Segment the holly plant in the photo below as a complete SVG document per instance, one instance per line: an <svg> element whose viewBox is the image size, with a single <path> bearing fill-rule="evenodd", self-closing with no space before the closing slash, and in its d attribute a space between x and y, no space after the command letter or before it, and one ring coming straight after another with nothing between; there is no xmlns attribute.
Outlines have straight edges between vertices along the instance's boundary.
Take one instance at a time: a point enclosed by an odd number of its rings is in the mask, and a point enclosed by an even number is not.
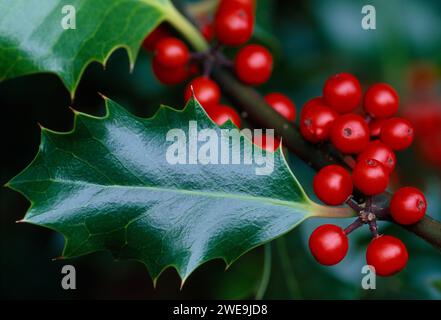
<svg viewBox="0 0 441 320"><path fill-rule="evenodd" d="M65 238L64 259L108 249L116 259L135 259L144 264L155 281L166 267L175 267L184 282L199 265L219 257L228 265L250 250L282 236L310 217L355 218L345 230L331 223L320 226L310 235L309 246L312 256L322 265L335 265L344 259L350 245L348 237L355 229L366 225L372 233L372 240L366 250L366 261L379 276L391 276L405 268L409 257L405 244L399 238L384 234L377 224L377 220L386 220L404 227L441 250L441 224L425 214L430 205L421 191L410 185L390 193L390 180L397 162L396 154L412 145L414 130L408 120L396 116L399 106L399 95L389 83L374 83L364 93L359 78L345 71L329 77L323 85L323 94L308 101L297 116L295 104L283 93L275 92L262 96L257 87L269 80L276 62L270 48L254 41L256 3L252 0L225 0L209 2L208 14L201 15L178 2L166 0L71 0L67 2L76 9L76 29L60 28L60 13L67 0L0 0L0 80L33 73L48 72L57 74L74 98L80 76L91 61L105 63L115 49L126 48L132 67L140 50L146 50L151 57L151 67L158 81L170 86L186 83L183 99L184 110L176 110L163 105L152 118L137 118L109 98L105 98L106 116L97 117L75 111L74 128L69 132L55 132L42 126L40 147L32 163L6 185L22 194L32 203L22 222L42 226L61 232ZM173 164L167 161L167 132L172 129L187 130L190 122L197 122L197 128L215 130L256 128L275 129L275 138L268 134L242 138L239 144L249 157L262 153L274 156L274 171L268 175L255 175L257 165ZM314 192L323 205L310 200L285 160L286 148L317 171L313 184ZM221 104L221 97L227 99L232 105Z"/></svg>

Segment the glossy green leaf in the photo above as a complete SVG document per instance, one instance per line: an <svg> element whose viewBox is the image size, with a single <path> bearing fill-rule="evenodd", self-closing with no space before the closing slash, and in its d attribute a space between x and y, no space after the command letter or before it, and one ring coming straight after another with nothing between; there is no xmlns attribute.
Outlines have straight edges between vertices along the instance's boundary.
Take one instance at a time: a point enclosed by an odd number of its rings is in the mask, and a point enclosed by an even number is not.
<svg viewBox="0 0 441 320"><path fill-rule="evenodd" d="M287 165L280 148L274 154L274 169L271 175L256 175L257 164L218 165L214 164L170 164L166 159L167 148L173 143L166 140L167 131L178 128L188 133L189 121L197 121L198 129L214 129L220 135L221 128L214 124L195 100L191 100L183 111L176 111L167 107L161 107L155 116L149 119L137 118L114 102L106 99L107 115L100 118L76 112L74 129L67 133L58 133L42 128L40 149L33 162L7 185L26 196L33 203L23 221L47 227L62 233L66 239L63 257L73 257L100 250L110 250L117 259L135 259L144 263L155 280L167 266L174 266L184 280L199 264L220 257L229 265L242 254L289 231L309 216L323 214L324 208L310 201ZM252 143L243 136L240 140L241 150ZM326 212L339 212L347 209L325 209ZM235 128L229 122L224 128ZM262 149L252 149L253 155Z"/></svg>
<svg viewBox="0 0 441 320"><path fill-rule="evenodd" d="M43 72L50 72L58 75L72 94L74 93L82 73L90 62L95 61L105 64L112 52L119 48L126 48L132 68L141 43L148 33L152 31L162 21L167 20L183 33L192 34L192 27L175 9L169 0L14 0L0 0L0 80L27 74ZM67 4L75 9L75 29L65 29L62 25L63 18L70 18L73 11L62 11ZM192 38L199 49L203 49L204 44L200 43L196 33Z"/></svg>

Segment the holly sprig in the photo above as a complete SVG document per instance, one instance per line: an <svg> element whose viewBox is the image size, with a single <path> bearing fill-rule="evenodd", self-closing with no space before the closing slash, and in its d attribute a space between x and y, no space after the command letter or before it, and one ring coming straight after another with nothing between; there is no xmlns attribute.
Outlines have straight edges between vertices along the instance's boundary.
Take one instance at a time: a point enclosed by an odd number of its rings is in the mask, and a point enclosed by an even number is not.
<svg viewBox="0 0 441 320"><path fill-rule="evenodd" d="M262 95L254 88L245 84L237 79L229 69L216 63L212 70L211 76L219 85L224 96L236 106L247 114L247 119L257 126L274 129L276 135L282 137L283 145L317 171L329 165L340 165L348 170L352 171L350 159L341 153L331 143L319 144L312 144L304 139L297 125L285 118L272 108L270 108ZM436 248L441 251L441 223L427 214L417 223L410 225L398 224L393 220L385 203L385 199L390 199L392 194L386 191L380 196L367 198L355 189L353 197L345 203L353 209L358 218L349 228L358 227L365 223L369 223L371 230L376 224L376 220L385 220L396 224L428 242ZM378 210L373 218L367 219L366 211L367 206ZM193 38L183 36L196 51L205 52L207 50L198 50ZM195 24L193 17L182 10L182 15ZM179 8L183 8L179 0L174 0L174 4ZM197 36L198 42L202 40Z"/></svg>

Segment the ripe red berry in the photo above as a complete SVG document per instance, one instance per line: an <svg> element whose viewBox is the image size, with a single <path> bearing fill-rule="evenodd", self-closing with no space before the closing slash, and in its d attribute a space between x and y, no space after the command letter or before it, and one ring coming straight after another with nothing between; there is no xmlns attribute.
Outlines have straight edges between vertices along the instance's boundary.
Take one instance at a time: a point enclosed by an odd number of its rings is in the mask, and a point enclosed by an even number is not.
<svg viewBox="0 0 441 320"><path fill-rule="evenodd" d="M425 214L427 208L427 204L426 199L424 195L419 189L411 187L404 187L396 191L392 197L390 205L390 212L395 221L401 224L406 225L413 224L421 220Z"/></svg>
<svg viewBox="0 0 441 320"><path fill-rule="evenodd" d="M390 147L395 150L403 150L409 147L412 143L414 136L414 130L410 122L405 119L401 118L390 118L382 125L380 137L382 142L386 144Z"/></svg>
<svg viewBox="0 0 441 320"><path fill-rule="evenodd" d="M265 135L254 135L253 138L253 143L259 146L263 149L270 152L274 152L279 146L281 141L277 138L269 135L263 134Z"/></svg>
<svg viewBox="0 0 441 320"><path fill-rule="evenodd" d="M273 65L273 61L271 53L264 47L260 45L248 45L242 48L237 55L235 61L235 70L238 77L241 81L249 85L260 85L268 80L272 72Z"/></svg>
<svg viewBox="0 0 441 320"><path fill-rule="evenodd" d="M236 110L228 106L224 105L218 105L216 106L208 109L207 112L209 116L216 124L220 126L222 125L229 120L231 120L239 129L241 126L241 120L239 115Z"/></svg>
<svg viewBox="0 0 441 320"><path fill-rule="evenodd" d="M254 21L253 10L249 7L236 2L237 1L222 1L215 17L215 23L214 27L218 42L228 46L238 46L247 42L252 36L254 25Z"/></svg>
<svg viewBox="0 0 441 320"><path fill-rule="evenodd" d="M371 196L376 195L382 193L387 189L389 182L389 173L383 164L378 161L374 159L369 159L358 162L353 169L352 178L354 186L366 195Z"/></svg>
<svg viewBox="0 0 441 320"><path fill-rule="evenodd" d="M396 156L392 149L380 141L376 140L369 143L365 150L360 153L357 159L360 163L362 161L366 161L370 159L374 159L382 163L390 174L394 170L396 163Z"/></svg>
<svg viewBox="0 0 441 320"><path fill-rule="evenodd" d="M369 124L370 134L372 139L379 138L380 138L381 128L383 124L388 120L384 118L379 118L377 119L373 119Z"/></svg>
<svg viewBox="0 0 441 320"><path fill-rule="evenodd" d="M359 104L361 100L362 95L362 91L361 86L359 82L356 77L351 74L347 73L340 73L329 78L326 82L323 89L323 96L327 104L331 107L336 111L342 114L352 112Z"/></svg>
<svg viewBox="0 0 441 320"><path fill-rule="evenodd" d="M153 51L155 48L157 43L164 39L169 38L167 37L172 37L172 35L168 28L164 25L162 24L155 28L145 39L143 43L143 47L148 51Z"/></svg>
<svg viewBox="0 0 441 320"><path fill-rule="evenodd" d="M154 58L152 64L152 68L155 75L158 80L163 83L169 85L173 85L181 83L186 80L189 74L188 66L181 66L173 68L167 68L158 63Z"/></svg>
<svg viewBox="0 0 441 320"><path fill-rule="evenodd" d="M328 165L320 170L315 176L313 181L313 185L314 191L317 196L320 200L326 204L331 205L339 205L343 203L352 193L353 189L353 185L352 181L351 176L347 170L340 166L336 165Z"/></svg>
<svg viewBox="0 0 441 320"><path fill-rule="evenodd" d="M164 67L169 68L174 68L183 66L187 64L189 60L190 56L189 51L185 43L179 39L170 37L162 40L157 43L155 51L155 58L156 62Z"/></svg>
<svg viewBox="0 0 441 320"><path fill-rule="evenodd" d="M296 117L296 111L295 104L286 96L280 93L272 93L265 96L265 98L266 102L275 110L289 121L294 121Z"/></svg>
<svg viewBox="0 0 441 320"><path fill-rule="evenodd" d="M337 264L346 256L348 249L348 238L342 229L336 225L328 224L320 226L314 230L309 239L309 247L312 254L319 263L328 266Z"/></svg>
<svg viewBox="0 0 441 320"><path fill-rule="evenodd" d="M334 122L338 115L334 110L324 104L323 98L314 98L306 103L302 109L300 117L300 130L303 137L310 142L315 143L327 140L329 137L332 126Z"/></svg>
<svg viewBox="0 0 441 320"><path fill-rule="evenodd" d="M398 111L399 99L398 95L394 88L389 85L385 83L379 83L371 86L367 91L364 97L364 108L365 112L373 117L378 118L383 118L392 117Z"/></svg>
<svg viewBox="0 0 441 320"><path fill-rule="evenodd" d="M330 136L331 141L337 149L346 154L355 154L364 150L368 144L370 139L369 132L369 128L365 120L361 116L354 114L347 114L339 117L335 120L332 126Z"/></svg>
<svg viewBox="0 0 441 320"><path fill-rule="evenodd" d="M402 241L395 237L387 235L383 235L372 240L367 249L366 256L367 264L373 266L377 275L382 276L390 276L399 272L406 266L408 259L408 253L406 248Z"/></svg>
<svg viewBox="0 0 441 320"><path fill-rule="evenodd" d="M187 86L185 90L185 100L188 101L191 97L194 90L195 97L204 108L206 110L219 104L221 93L220 89L217 83L205 76L201 76L193 79Z"/></svg>

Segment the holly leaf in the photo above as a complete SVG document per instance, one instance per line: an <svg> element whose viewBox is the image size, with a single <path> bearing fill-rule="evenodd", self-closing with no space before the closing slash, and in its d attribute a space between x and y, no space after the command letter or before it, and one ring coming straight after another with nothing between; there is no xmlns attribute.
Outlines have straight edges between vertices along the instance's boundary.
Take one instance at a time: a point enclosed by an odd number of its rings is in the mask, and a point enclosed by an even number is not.
<svg viewBox="0 0 441 320"><path fill-rule="evenodd" d="M81 76L88 64L95 61L105 64L110 55L118 48L126 48L132 69L142 41L154 28L164 20L168 20L175 24L182 23L179 14L169 0L44 0L0 0L0 81L12 77L41 72L48 72L57 74L73 95ZM72 18L75 14L74 25ZM72 30L68 27L77 27Z"/></svg>
<svg viewBox="0 0 441 320"><path fill-rule="evenodd" d="M136 259L145 264L155 280L167 266L173 266L184 280L201 263L216 258L222 258L228 265L244 253L289 231L308 217L318 215L325 211L347 209L328 209L311 202L287 165L281 148L274 153L274 166L271 174L258 175L256 169L263 167L262 163L240 164L174 164L170 159L170 149L177 144L189 150L184 160L190 159L191 150L203 150L200 141L197 149L188 141L166 139L170 132L192 139L191 130L209 129L221 138L222 129L235 129L230 122L220 128L210 120L198 102L192 99L182 112L162 106L153 118L143 119L134 116L111 100L106 100L107 114L100 118L75 111L74 129L70 132L60 133L42 128L39 151L32 163L7 185L20 192L31 201L31 207L22 221L46 227L62 233L66 239L63 257L69 258L101 250L110 250L116 259ZM262 150L252 144L243 135L239 142L230 143L227 150L232 154L239 145L245 156L257 158Z"/></svg>

